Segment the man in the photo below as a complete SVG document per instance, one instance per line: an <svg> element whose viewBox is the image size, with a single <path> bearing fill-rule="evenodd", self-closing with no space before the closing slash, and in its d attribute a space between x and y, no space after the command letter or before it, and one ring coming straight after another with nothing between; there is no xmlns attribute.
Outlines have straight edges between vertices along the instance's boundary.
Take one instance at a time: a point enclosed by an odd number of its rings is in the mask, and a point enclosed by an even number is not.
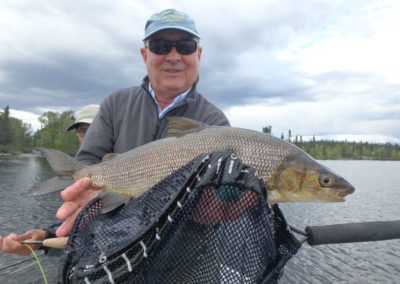
<svg viewBox="0 0 400 284"><path fill-rule="evenodd" d="M81 144L82 144L83 141L85 137L86 133L89 128L99 109L99 105L95 104L91 104L83 107L77 111L76 111L74 115L75 119L75 122L68 127L67 130L68 131L75 129L76 134Z"/></svg>
<svg viewBox="0 0 400 284"><path fill-rule="evenodd" d="M152 141L166 136L168 123L167 116L177 116L190 118L211 125L229 125L229 122L223 113L197 92L196 87L199 75L199 66L202 50L199 41L200 37L193 21L184 13L171 9L153 15L147 22L145 28L144 46L140 50L148 73L141 86L119 90L113 93L102 102L98 114L94 120L78 153L77 158L88 164L98 163L106 153L122 153ZM65 236L69 233L78 214L85 205L99 194L99 190L90 186L92 181L88 178L83 178L64 190L61 195L65 202L57 212L57 218L66 221L57 229L56 236ZM118 195L106 194L102 198L109 211L126 201L126 198ZM3 244L3 251L12 252L23 249L17 241L23 240L21 236L14 235L6 241L9 246L13 245L13 251ZM33 239L42 239L50 235L34 235Z"/></svg>

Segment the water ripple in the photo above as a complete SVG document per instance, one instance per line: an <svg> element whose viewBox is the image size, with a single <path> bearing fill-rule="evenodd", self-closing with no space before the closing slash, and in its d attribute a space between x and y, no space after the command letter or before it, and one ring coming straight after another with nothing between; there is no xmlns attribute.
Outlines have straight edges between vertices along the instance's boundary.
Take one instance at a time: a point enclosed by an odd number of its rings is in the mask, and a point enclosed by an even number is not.
<svg viewBox="0 0 400 284"><path fill-rule="evenodd" d="M295 203L281 204L281 208L290 224L298 228L315 225L325 225L341 223L396 220L400 218L400 200L399 195L400 173L400 162L362 161L321 161L327 166L342 175L356 187L356 192L343 203ZM296 283L316 284L335 283L399 283L400 275L400 239L378 242L325 245L312 247L305 243L298 253L288 263L280 283L289 284ZM36 227L42 228L56 221L54 215L61 201L57 193L40 197L30 197L22 196L34 183L52 176L48 166L41 158L27 155L9 158L0 158L0 235L5 235L11 232L21 232ZM42 283L41 276L36 266L31 266L10 277L0 279L0 283ZM50 283L55 283L58 268L56 258L47 258L43 260L44 268L49 277ZM0 267L21 260L21 257L10 255L1 255L0 262Z"/></svg>

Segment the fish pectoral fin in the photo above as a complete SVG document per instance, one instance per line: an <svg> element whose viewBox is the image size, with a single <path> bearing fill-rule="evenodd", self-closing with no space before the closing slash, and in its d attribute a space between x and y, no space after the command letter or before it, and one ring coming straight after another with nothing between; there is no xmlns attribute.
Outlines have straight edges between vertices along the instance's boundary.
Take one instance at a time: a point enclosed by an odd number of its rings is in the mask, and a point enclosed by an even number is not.
<svg viewBox="0 0 400 284"><path fill-rule="evenodd" d="M103 213L107 213L113 210L119 206L127 202L131 199L129 196L122 195L115 193L107 191L102 191L99 195L102 201L102 207L101 212Z"/></svg>
<svg viewBox="0 0 400 284"><path fill-rule="evenodd" d="M108 161L118 157L119 156L121 155L117 153L108 153L104 155L102 159L102 162Z"/></svg>
<svg viewBox="0 0 400 284"><path fill-rule="evenodd" d="M273 204L281 202L286 202L289 200L285 200L281 194L275 190L267 190L267 201L269 204Z"/></svg>
<svg viewBox="0 0 400 284"><path fill-rule="evenodd" d="M70 176L57 176L39 183L35 184L28 192L22 194L24 195L31 196L35 196L42 195L46 194L63 190L67 187L74 183L74 179Z"/></svg>
<svg viewBox="0 0 400 284"><path fill-rule="evenodd" d="M169 124L169 128L167 134L168 137L180 137L185 135L189 133L192 133L200 131L207 127L208 125L201 122L183 117L168 117Z"/></svg>

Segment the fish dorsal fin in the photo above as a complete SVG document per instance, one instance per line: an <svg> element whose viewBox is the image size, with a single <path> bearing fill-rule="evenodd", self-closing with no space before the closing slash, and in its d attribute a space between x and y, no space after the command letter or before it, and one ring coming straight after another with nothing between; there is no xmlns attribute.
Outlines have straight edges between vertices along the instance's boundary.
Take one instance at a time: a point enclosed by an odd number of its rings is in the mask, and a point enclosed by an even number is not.
<svg viewBox="0 0 400 284"><path fill-rule="evenodd" d="M108 153L104 155L102 159L102 162L108 161L113 159L121 155L117 153Z"/></svg>
<svg viewBox="0 0 400 284"><path fill-rule="evenodd" d="M206 127L208 126L208 125L201 122L183 117L168 117L169 124L169 128L167 134L168 137L180 137L185 135L189 133L192 133L200 131Z"/></svg>

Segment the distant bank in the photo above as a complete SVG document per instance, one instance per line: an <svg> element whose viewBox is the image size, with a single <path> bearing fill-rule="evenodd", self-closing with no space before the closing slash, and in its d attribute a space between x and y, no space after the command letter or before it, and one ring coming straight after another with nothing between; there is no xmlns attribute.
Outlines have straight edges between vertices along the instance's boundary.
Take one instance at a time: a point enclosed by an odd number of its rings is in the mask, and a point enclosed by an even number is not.
<svg viewBox="0 0 400 284"><path fill-rule="evenodd" d="M305 151L316 159L329 160L370 160L400 160L400 145L398 144L387 143L383 144L376 143L362 142L334 141L314 141L316 140L307 142L293 141L292 143Z"/></svg>
<svg viewBox="0 0 400 284"><path fill-rule="evenodd" d="M2 112L0 109L0 156L12 154L25 153L29 153L34 148L39 146L53 148L63 151L71 155L75 154L79 147L79 142L76 138L74 132L67 132L66 129L73 121L72 117L73 111L69 110L62 113L46 112L39 117L42 127L34 133L29 125L16 118L10 116L9 106L6 106ZM400 144L388 143L383 144L381 143L357 142L322 140L318 141L314 138L310 141L303 141L302 137L297 135L293 138L290 131L289 131L287 140L305 151L313 157L317 159L328 160L350 159L355 160L400 160ZM266 133L271 133L272 126L263 127L262 131ZM280 139L285 139L282 134Z"/></svg>

